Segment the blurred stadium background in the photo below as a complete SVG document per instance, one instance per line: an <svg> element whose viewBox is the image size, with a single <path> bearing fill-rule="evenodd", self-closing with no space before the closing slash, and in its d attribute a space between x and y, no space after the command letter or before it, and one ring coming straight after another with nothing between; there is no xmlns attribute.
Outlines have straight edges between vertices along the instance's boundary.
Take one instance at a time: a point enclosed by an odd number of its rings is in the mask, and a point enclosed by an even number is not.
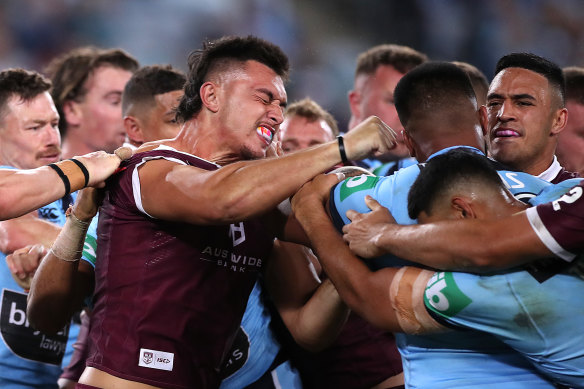
<svg viewBox="0 0 584 389"><path fill-rule="evenodd" d="M475 65L491 79L493 66L501 55L517 51L528 51L547 57L562 66L584 65L584 1L579 0L165 0L0 0L0 68L21 67L42 71L51 58L74 47L90 44L101 47L120 47L132 54L144 65L168 63L185 71L188 52L199 47L204 38L214 39L221 36L254 34L280 45L290 57L293 68L288 92L290 101L310 96L334 114L342 130L346 127L349 115L347 92L351 89L356 56L371 46L382 43L404 44L426 53L431 59L465 61Z"/></svg>

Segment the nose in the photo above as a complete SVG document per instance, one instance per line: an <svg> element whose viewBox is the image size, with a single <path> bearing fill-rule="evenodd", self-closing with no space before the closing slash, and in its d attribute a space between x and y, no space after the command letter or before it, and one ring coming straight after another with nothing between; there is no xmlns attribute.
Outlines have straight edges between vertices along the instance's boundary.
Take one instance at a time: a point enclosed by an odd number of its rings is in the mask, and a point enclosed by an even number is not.
<svg viewBox="0 0 584 389"><path fill-rule="evenodd" d="M45 134L44 138L47 145L60 147L61 141L60 134L58 126L53 126L53 125L49 123L44 127Z"/></svg>
<svg viewBox="0 0 584 389"><path fill-rule="evenodd" d="M284 107L280 106L278 102L275 102L269 105L268 117L273 123L274 125L278 125L282 123L284 119Z"/></svg>
<svg viewBox="0 0 584 389"><path fill-rule="evenodd" d="M511 101L505 100L500 106L498 111L497 114L497 118L501 121L506 122L514 119L514 112L513 105Z"/></svg>

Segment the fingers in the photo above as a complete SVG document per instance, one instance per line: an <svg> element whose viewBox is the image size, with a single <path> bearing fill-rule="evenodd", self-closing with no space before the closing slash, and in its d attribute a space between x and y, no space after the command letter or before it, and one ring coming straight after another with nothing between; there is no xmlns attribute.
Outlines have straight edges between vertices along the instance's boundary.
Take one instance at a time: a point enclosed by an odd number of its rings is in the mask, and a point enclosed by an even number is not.
<svg viewBox="0 0 584 389"><path fill-rule="evenodd" d="M346 213L347 218L352 221L355 221L353 220L361 214L354 210L348 210ZM343 231L344 229L346 227L343 227Z"/></svg>
<svg viewBox="0 0 584 389"><path fill-rule="evenodd" d="M365 196L365 203L368 207L370 210L374 211L380 208L382 208L381 204L374 199L370 195L366 195L368 196Z"/></svg>
<svg viewBox="0 0 584 389"><path fill-rule="evenodd" d="M18 250L17 250L10 255L6 257L7 264L12 273L22 280L34 274L46 252L46 248L38 243L37 245L27 246Z"/></svg>
<svg viewBox="0 0 584 389"><path fill-rule="evenodd" d="M131 148L127 147L123 146L125 147L120 147L114 151L114 154L123 161L124 160L128 159L133 155L133 151Z"/></svg>

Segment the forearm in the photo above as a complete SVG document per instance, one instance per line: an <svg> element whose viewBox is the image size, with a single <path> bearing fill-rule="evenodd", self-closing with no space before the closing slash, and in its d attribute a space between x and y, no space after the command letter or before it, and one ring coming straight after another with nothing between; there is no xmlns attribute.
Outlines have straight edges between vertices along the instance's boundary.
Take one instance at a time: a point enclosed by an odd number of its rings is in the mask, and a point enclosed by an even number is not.
<svg viewBox="0 0 584 389"><path fill-rule="evenodd" d="M539 239L531 227L524 213L520 213L509 218L494 220L468 220L450 221L423 225L403 226L388 224L375 239L376 246L385 252L391 253L401 258L419 263L432 268L477 272L485 272L513 267L540 258L548 257L552 254Z"/></svg>
<svg viewBox="0 0 584 389"><path fill-rule="evenodd" d="M237 162L196 178L189 167L179 166L174 168L166 175L165 179L168 183L176 186L184 194L191 197L193 201L210 205L205 211L215 223L227 223L244 219L261 214L275 207L294 193L307 181L318 174L324 172L341 161L337 143L331 142L311 149L304 150L281 157L252 161Z"/></svg>
<svg viewBox="0 0 584 389"><path fill-rule="evenodd" d="M29 321L34 327L46 332L55 332L60 330L70 319L73 312L81 307L83 299L90 293L93 286L93 277L92 268L87 264L82 264L83 272L80 271L80 259L88 222L83 222L72 216L68 216L67 221L53 246L41 263L34 277L28 297L27 313Z"/></svg>
<svg viewBox="0 0 584 389"><path fill-rule="evenodd" d="M330 280L326 279L318 288L312 296L298 313L293 325L287 326L297 343L302 347L312 352L317 352L327 347L334 342L345 324L350 311L341 299L336 289Z"/></svg>
<svg viewBox="0 0 584 389"><path fill-rule="evenodd" d="M48 167L42 167L37 169L25 170L16 170L0 169L0 220L5 220L23 215L61 198L65 193L63 183L55 171Z"/></svg>
<svg viewBox="0 0 584 389"><path fill-rule="evenodd" d="M60 227L54 224L41 219L31 214L18 218L0 222L0 251L6 253L10 253L18 249L29 245L40 244L46 247L50 247L60 232Z"/></svg>
<svg viewBox="0 0 584 389"><path fill-rule="evenodd" d="M304 213L300 222L311 242L312 247L327 275L336 287L341 298L350 308L359 310L359 308L366 299L367 291L366 284L371 272L362 261L355 257L343 240L330 221L322 206L310 207L310 214Z"/></svg>

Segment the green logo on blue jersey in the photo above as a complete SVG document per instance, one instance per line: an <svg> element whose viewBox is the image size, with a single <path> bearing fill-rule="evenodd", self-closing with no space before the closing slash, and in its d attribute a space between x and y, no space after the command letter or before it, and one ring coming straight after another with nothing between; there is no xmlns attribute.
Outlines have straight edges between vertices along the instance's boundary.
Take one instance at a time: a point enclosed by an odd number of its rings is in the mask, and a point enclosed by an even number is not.
<svg viewBox="0 0 584 389"><path fill-rule="evenodd" d="M85 259L92 263L95 267L96 257L97 242L94 237L88 234L85 239L82 256Z"/></svg>
<svg viewBox="0 0 584 389"><path fill-rule="evenodd" d="M451 272L437 272L428 282L424 295L424 300L426 307L443 316L452 317L456 315L473 301L461 291L457 285Z"/></svg>
<svg viewBox="0 0 584 389"><path fill-rule="evenodd" d="M361 175L363 176L359 176L347 179L342 183L340 190L340 200L344 201L347 197L356 192L373 188L376 184L379 181L380 177Z"/></svg>

